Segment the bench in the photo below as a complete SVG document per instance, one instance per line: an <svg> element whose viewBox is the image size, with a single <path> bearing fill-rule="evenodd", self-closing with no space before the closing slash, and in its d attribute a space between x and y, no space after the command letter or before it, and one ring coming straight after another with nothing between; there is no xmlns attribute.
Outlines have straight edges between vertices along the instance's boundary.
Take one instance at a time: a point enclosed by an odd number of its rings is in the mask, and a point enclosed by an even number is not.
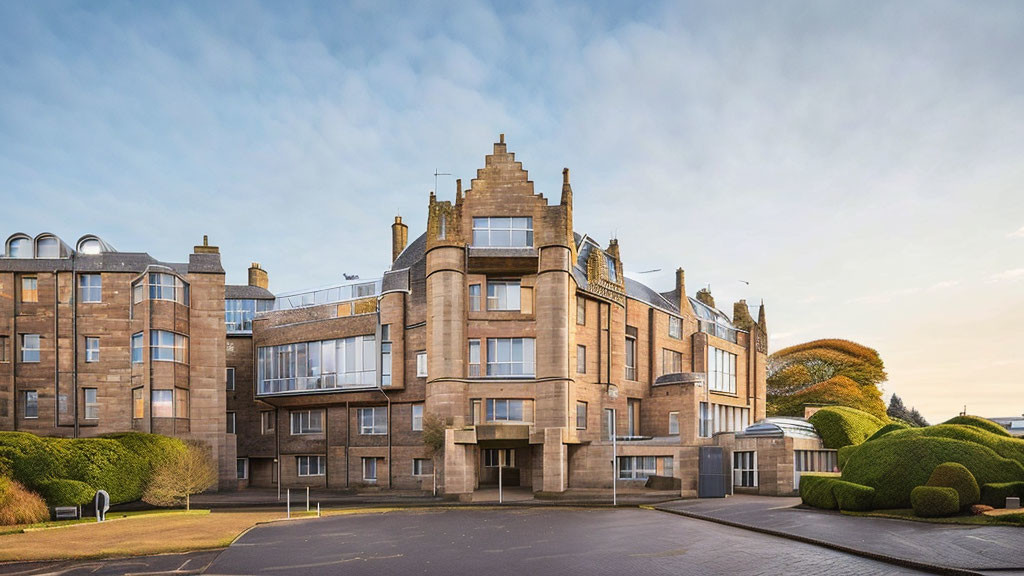
<svg viewBox="0 0 1024 576"><path fill-rule="evenodd" d="M80 516L80 511L78 506L62 506L60 507L55 507L54 510L56 520L78 519Z"/></svg>

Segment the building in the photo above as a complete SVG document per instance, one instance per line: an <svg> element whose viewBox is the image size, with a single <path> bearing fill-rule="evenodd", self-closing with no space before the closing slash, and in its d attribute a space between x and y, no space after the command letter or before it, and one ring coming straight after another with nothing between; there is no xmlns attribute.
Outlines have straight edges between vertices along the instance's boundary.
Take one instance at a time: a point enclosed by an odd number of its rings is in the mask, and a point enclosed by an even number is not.
<svg viewBox="0 0 1024 576"><path fill-rule="evenodd" d="M615 239L604 245L573 227L573 193L567 168L557 203L540 195L501 137L466 191L458 180L452 201L429 195L427 231L409 242L408 227L397 217L391 226L392 264L378 279L348 281L324 289L272 295L267 272L253 263L246 286L225 286L217 248L198 245L188 264L162 264L143 254L118 253L95 237L84 237L73 251L51 236L11 236L0 269L0 428L72 436L132 429L206 438L221 461L222 488L262 486L435 490L459 499L497 481L500 464L504 483L555 495L571 488L611 488L613 479L640 486L651 476L676 477L682 496L697 495L699 447L722 444L729 464L737 433L765 417L766 322L763 304L754 319L745 301L735 303L731 317L718 309L708 289L689 297L682 268L671 290L659 292L623 275L624 250ZM424 433L436 429L444 437L437 453L425 444ZM100 362L87 360L99 338ZM101 287L100 303L91 302L93 283ZM612 466L614 436L618 458Z"/></svg>
<svg viewBox="0 0 1024 576"><path fill-rule="evenodd" d="M230 485L234 476L235 442L225 431L225 374L224 278L218 248L204 242L182 263L162 263L143 253L119 252L97 236L82 236L73 249L54 235L45 233L32 237L19 233L8 238L0 265L0 429L27 431L42 435L74 437L133 430L204 440L220 464L221 486Z"/></svg>

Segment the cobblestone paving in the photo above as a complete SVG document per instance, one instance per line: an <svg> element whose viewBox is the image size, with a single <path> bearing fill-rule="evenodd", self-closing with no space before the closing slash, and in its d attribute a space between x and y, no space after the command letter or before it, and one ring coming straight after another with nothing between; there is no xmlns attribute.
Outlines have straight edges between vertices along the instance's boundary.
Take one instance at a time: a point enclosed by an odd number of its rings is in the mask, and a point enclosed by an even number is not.
<svg viewBox="0 0 1024 576"><path fill-rule="evenodd" d="M919 572L784 539L650 510L634 509L562 509L538 508L499 510L488 509L422 510L333 517L254 528L219 556L207 570L206 574L446 574L586 575L621 574L707 575L730 574L738 575L817 574L838 575L915 574Z"/></svg>

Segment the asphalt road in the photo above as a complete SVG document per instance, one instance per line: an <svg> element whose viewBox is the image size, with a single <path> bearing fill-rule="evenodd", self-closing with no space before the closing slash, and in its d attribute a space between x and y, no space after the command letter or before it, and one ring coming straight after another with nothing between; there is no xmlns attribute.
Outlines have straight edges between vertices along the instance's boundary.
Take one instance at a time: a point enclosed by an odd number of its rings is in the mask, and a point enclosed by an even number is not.
<svg viewBox="0 0 1024 576"><path fill-rule="evenodd" d="M27 576L31 575L42 576L118 576L126 574L165 573L203 571L222 550L203 551L175 554L166 554L142 557L84 561L36 562L9 563L0 565L0 574L12 576Z"/></svg>
<svg viewBox="0 0 1024 576"><path fill-rule="evenodd" d="M207 569L205 574L363 575L395 574L498 575L536 576L549 574L594 576L603 574L732 575L820 574L827 575L919 574L914 571L789 540L650 510L636 509L529 509L431 509L332 517L258 526L220 554Z"/></svg>

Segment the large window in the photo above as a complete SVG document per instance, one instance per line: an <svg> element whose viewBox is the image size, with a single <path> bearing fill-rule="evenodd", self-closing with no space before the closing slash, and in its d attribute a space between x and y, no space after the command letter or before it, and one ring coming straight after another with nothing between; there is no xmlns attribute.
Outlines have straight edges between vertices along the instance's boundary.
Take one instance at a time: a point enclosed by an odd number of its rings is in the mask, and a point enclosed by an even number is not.
<svg viewBox="0 0 1024 576"><path fill-rule="evenodd" d="M535 340L531 338L488 338L487 343L487 376L533 376L535 372Z"/></svg>
<svg viewBox="0 0 1024 576"><path fill-rule="evenodd" d="M150 333L150 348L152 361L169 361L183 363L188 363L188 337L171 332L159 330L152 330Z"/></svg>
<svg viewBox="0 0 1024 576"><path fill-rule="evenodd" d="M758 487L757 460L755 451L737 451L733 453L733 485L741 487Z"/></svg>
<svg viewBox="0 0 1024 576"><path fill-rule="evenodd" d="M487 286L487 310L513 310L517 311L521 309L521 289L519 281L488 281Z"/></svg>
<svg viewBox="0 0 1024 576"><path fill-rule="evenodd" d="M301 411L290 411L291 429L291 435L314 434L318 434L323 432L323 410L303 410Z"/></svg>
<svg viewBox="0 0 1024 576"><path fill-rule="evenodd" d="M102 301L102 276L99 274L81 274L79 278L80 301L84 303L98 303Z"/></svg>
<svg viewBox="0 0 1024 576"><path fill-rule="evenodd" d="M645 480L650 476L657 475L657 457L653 456L626 456L618 458L619 480Z"/></svg>
<svg viewBox="0 0 1024 576"><path fill-rule="evenodd" d="M24 418L29 419L33 419L38 418L38 391L24 391Z"/></svg>
<svg viewBox="0 0 1024 576"><path fill-rule="evenodd" d="M11 258L33 258L33 250L32 241L27 238L19 238L11 241L9 245L9 249L8 256Z"/></svg>
<svg viewBox="0 0 1024 576"><path fill-rule="evenodd" d="M188 285L175 275L162 273L149 273L149 289L150 299L157 300L168 300L177 302L185 305L189 305L188 292Z"/></svg>
<svg viewBox="0 0 1024 576"><path fill-rule="evenodd" d="M632 337L627 336L625 340L625 380L635 381L637 379L636 370L636 339Z"/></svg>
<svg viewBox="0 0 1024 576"><path fill-rule="evenodd" d="M60 258L60 248L59 241L53 237L45 237L37 241L36 254L36 258Z"/></svg>
<svg viewBox="0 0 1024 576"><path fill-rule="evenodd" d="M376 365L377 359L376 340L373 334L342 339L264 347L260 347L258 353L258 394L271 394L308 391L328 390L342 388L363 388L376 386Z"/></svg>
<svg viewBox="0 0 1024 576"><path fill-rule="evenodd" d="M663 361L662 374L678 373L682 372L682 354L676 351L665 349L663 349Z"/></svg>
<svg viewBox="0 0 1024 576"><path fill-rule="evenodd" d="M100 339L97 337L85 337L85 361L88 363L94 363L100 361Z"/></svg>
<svg viewBox="0 0 1024 576"><path fill-rule="evenodd" d="M433 474L433 464L432 460L423 458L414 458L412 462L412 476L429 476Z"/></svg>
<svg viewBox="0 0 1024 576"><path fill-rule="evenodd" d="M800 476L804 472L838 472L837 457L837 450L794 450L794 490L799 489Z"/></svg>
<svg viewBox="0 0 1024 576"><path fill-rule="evenodd" d="M38 282L36 276L23 276L22 279L21 302L26 303L33 303L38 302Z"/></svg>
<svg viewBox="0 0 1024 576"><path fill-rule="evenodd" d="M131 339L131 351L132 363L142 363L144 360L143 341L143 333L140 332L133 335Z"/></svg>
<svg viewBox="0 0 1024 576"><path fill-rule="evenodd" d="M699 426L698 435L701 437L711 437L712 424L710 408L708 403L704 402L699 402Z"/></svg>
<svg viewBox="0 0 1024 576"><path fill-rule="evenodd" d="M237 299L227 299L225 302L225 317L226 329L228 333L250 333L252 330L252 321L257 313L272 310L273 300Z"/></svg>
<svg viewBox="0 0 1024 576"><path fill-rule="evenodd" d="M749 408L716 404L710 404L709 420L710 432L708 436L714 433L723 432L736 432L744 430L750 423L750 412ZM706 402L701 404L706 407Z"/></svg>
<svg viewBox="0 0 1024 576"><path fill-rule="evenodd" d="M475 312L481 310L481 284L473 284L468 286L469 302L469 310Z"/></svg>
<svg viewBox="0 0 1024 576"><path fill-rule="evenodd" d="M533 234L532 217L475 217L473 221L473 247L533 247Z"/></svg>
<svg viewBox="0 0 1024 576"><path fill-rule="evenodd" d="M708 347L708 367L707 376L709 389L713 391L723 392L732 394L736 394L736 367L737 355L712 347Z"/></svg>
<svg viewBox="0 0 1024 576"><path fill-rule="evenodd" d="M324 458L321 456L297 456L297 470L298 476L304 477L309 476L323 476L325 472Z"/></svg>
<svg viewBox="0 0 1024 576"><path fill-rule="evenodd" d="M173 390L151 390L151 409L152 417L165 418L169 418L174 417L173 394Z"/></svg>
<svg viewBox="0 0 1024 576"><path fill-rule="evenodd" d="M83 392L85 408L85 419L93 420L99 418L99 407L96 388L83 388Z"/></svg>
<svg viewBox="0 0 1024 576"><path fill-rule="evenodd" d="M587 403L585 402L577 401L576 406L576 427L579 431L587 428Z"/></svg>
<svg viewBox="0 0 1024 576"><path fill-rule="evenodd" d="M40 335L36 334L21 334L21 361L24 363L36 363L40 362Z"/></svg>
<svg viewBox="0 0 1024 576"><path fill-rule="evenodd" d="M682 337L682 321L679 317L671 316L669 318L668 331L670 338L681 339Z"/></svg>
<svg viewBox="0 0 1024 576"><path fill-rule="evenodd" d="M411 405L412 415L411 429L414 431L423 431L423 413L424 405L421 403Z"/></svg>
<svg viewBox="0 0 1024 576"><path fill-rule="evenodd" d="M577 373L582 374L586 374L586 347L583 345L577 345L577 354L576 361L577 365L576 369Z"/></svg>
<svg viewBox="0 0 1024 576"><path fill-rule="evenodd" d="M486 407L486 419L490 422L502 421L515 422L526 422L533 418L529 413L532 407L527 400L517 399L488 399Z"/></svg>
<svg viewBox="0 0 1024 576"><path fill-rule="evenodd" d="M359 432L362 435L382 435L387 434L387 407L381 406L380 407L362 408L358 408Z"/></svg>
<svg viewBox="0 0 1024 576"><path fill-rule="evenodd" d="M504 467L516 467L516 453L515 449L484 449L483 454L484 466L489 468L501 466Z"/></svg>

